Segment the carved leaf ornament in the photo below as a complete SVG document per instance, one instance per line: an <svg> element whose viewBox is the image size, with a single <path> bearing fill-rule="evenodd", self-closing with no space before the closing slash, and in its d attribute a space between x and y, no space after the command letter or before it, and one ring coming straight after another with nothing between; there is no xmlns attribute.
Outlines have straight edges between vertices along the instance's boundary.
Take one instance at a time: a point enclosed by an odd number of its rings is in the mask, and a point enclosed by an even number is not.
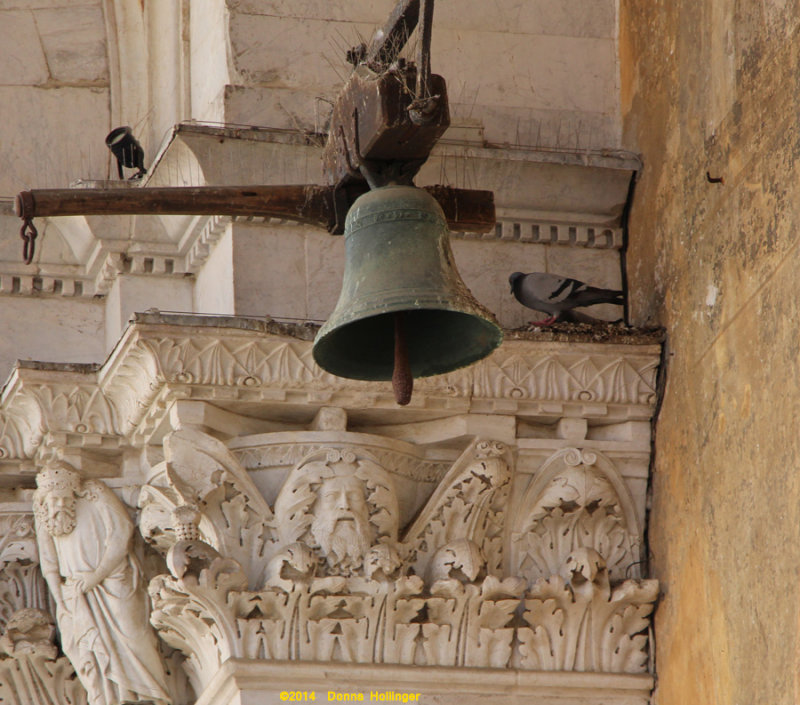
<svg viewBox="0 0 800 705"><path fill-rule="evenodd" d="M530 509L515 519L512 535L512 552L517 570L531 582L556 574L572 551L582 547L594 548L605 559L612 581L639 575L639 530L629 493L613 464L600 454L572 449L563 449L547 461L537 478L527 492L520 506Z"/></svg>
<svg viewBox="0 0 800 705"><path fill-rule="evenodd" d="M40 609L26 608L17 611L5 625L5 630L0 640L0 703L11 705L87 705L87 694L77 679L73 666L65 656L58 656L54 641L55 629L52 616Z"/></svg>
<svg viewBox="0 0 800 705"><path fill-rule="evenodd" d="M227 658L483 667L624 672L646 670L649 617L657 592L657 581L613 580L606 556L621 570L634 556L636 522L605 457L571 448L558 452L544 465L526 513L515 515L511 563L525 569L522 577L501 577L498 561L486 562L501 536L510 477L511 455L503 444L476 441L457 459L411 525L402 532L392 478L371 454L353 445L312 450L292 468L277 497L273 514L233 455L223 452L224 444L183 429L166 442L168 465L153 480L167 482L173 504L195 502L197 531L171 547L168 562L173 575L157 577L149 586L154 608L152 620L163 640L188 656L187 667L198 693ZM237 536L260 547L258 551L230 548ZM167 501L165 489L145 502Z"/></svg>
<svg viewBox="0 0 800 705"><path fill-rule="evenodd" d="M639 529L625 485L612 463L601 454L572 448L558 450L540 469L510 516L506 517L513 459L508 447L499 442L474 440L455 461L409 525L403 529L393 477L373 454L353 442L314 447L293 466L276 497L274 512L236 456L221 441L195 428L183 427L164 438L165 461L154 467L141 493L139 530L165 557L170 573L150 580L151 622L161 640L185 656L184 666L195 692L201 692L228 659L263 659L453 667L509 668L637 673L647 669L649 619L659 587L655 580L625 579L637 557ZM0 614L0 698L23 705L25 688L49 688L64 703L84 705L85 696L68 661L37 635L53 618L17 612L35 605L50 610L38 566L29 515L0 517L8 527L0 544L0 588L6 610ZM86 499L118 503L104 484L96 480L81 483ZM505 523L510 527L510 553L502 558ZM501 565L509 565L520 577L502 575Z"/></svg>

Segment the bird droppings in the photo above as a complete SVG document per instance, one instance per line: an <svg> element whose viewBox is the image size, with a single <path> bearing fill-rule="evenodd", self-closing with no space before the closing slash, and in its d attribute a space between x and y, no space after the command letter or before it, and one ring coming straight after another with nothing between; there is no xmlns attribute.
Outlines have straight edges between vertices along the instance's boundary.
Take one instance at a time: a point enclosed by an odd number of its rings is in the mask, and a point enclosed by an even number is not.
<svg viewBox="0 0 800 705"><path fill-rule="evenodd" d="M654 327L646 328L629 326L618 322L604 322L600 321L593 323L564 321L554 323L545 327L529 325L514 329L503 331L507 340L524 340L548 342L599 343L627 344L634 345L659 344L665 341L665 330L660 327Z"/></svg>

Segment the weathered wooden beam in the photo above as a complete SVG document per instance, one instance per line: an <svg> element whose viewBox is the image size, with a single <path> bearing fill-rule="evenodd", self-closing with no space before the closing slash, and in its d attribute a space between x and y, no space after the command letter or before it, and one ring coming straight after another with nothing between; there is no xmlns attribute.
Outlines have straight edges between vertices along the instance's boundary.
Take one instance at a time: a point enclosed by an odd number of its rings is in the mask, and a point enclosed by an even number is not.
<svg viewBox="0 0 800 705"><path fill-rule="evenodd" d="M393 62L399 55L411 34L417 26L419 15L420 0L400 0L393 10L383 28L377 32L367 49L366 60L368 65L376 64L387 65Z"/></svg>
<svg viewBox="0 0 800 705"><path fill-rule="evenodd" d="M359 192L338 192L331 186L308 185L268 186L226 186L111 189L39 189L21 192L16 199L15 212L23 221L30 222L34 217L108 215L213 215L271 217L305 223L324 228L335 234L343 232L344 216ZM425 187L441 205L451 231L488 232L495 226L494 198L491 191L458 189L441 186Z"/></svg>
<svg viewBox="0 0 800 705"><path fill-rule="evenodd" d="M450 230L454 232L486 233L494 230L496 223L494 192L486 190L471 190L454 188L438 185L424 187L428 192L436 199L443 211Z"/></svg>
<svg viewBox="0 0 800 705"><path fill-rule="evenodd" d="M414 123L409 113L413 103L416 72L411 65L378 75L367 67L361 66L353 72L339 94L331 115L331 128L322 156L324 176L330 184L343 186L359 182L379 186L392 182L411 184L414 176L429 156L433 148L450 123L445 80L439 75L430 76L430 87L439 95L435 108L424 122Z"/></svg>
<svg viewBox="0 0 800 705"><path fill-rule="evenodd" d="M81 215L129 215L144 214L167 215L218 215L275 217L327 227L334 222L332 191L329 187L313 185L252 186L220 187L215 186L114 189L41 189L22 192L17 196L15 210L24 221L35 217Z"/></svg>

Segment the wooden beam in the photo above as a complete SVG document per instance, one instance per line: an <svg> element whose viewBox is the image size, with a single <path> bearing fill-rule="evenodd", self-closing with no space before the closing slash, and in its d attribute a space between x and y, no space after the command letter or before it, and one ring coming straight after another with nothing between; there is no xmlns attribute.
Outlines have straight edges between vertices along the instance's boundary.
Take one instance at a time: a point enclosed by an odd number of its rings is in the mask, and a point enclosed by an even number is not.
<svg viewBox="0 0 800 705"><path fill-rule="evenodd" d="M184 187L101 189L39 189L20 193L16 200L16 213L24 220L36 217L82 215L209 215L254 216L282 218L327 228L335 222L332 191L331 187L312 185L291 185L267 186L260 185L229 187Z"/></svg>
<svg viewBox="0 0 800 705"><path fill-rule="evenodd" d="M385 66L396 60L411 34L417 26L419 15L420 0L400 0L393 10L383 28L376 33L367 50L366 59L367 65L377 63Z"/></svg>
<svg viewBox="0 0 800 705"><path fill-rule="evenodd" d="M16 199L15 213L26 222L36 217L107 215L214 215L268 217L291 220L325 228L337 235L343 231L344 215L360 192L345 193L330 186L311 185L265 186L228 186L103 189L40 189L21 192ZM494 196L491 191L459 189L442 186L424 187L440 203L451 231L489 233L495 226Z"/></svg>

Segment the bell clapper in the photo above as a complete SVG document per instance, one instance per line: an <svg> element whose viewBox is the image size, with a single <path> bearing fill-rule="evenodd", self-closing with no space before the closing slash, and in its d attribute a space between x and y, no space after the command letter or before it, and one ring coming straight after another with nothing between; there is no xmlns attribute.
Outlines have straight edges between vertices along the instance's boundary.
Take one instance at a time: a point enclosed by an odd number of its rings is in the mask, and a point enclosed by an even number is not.
<svg viewBox="0 0 800 705"><path fill-rule="evenodd" d="M413 378L409 362L405 330L405 314L397 311L394 315L395 343L394 350L394 365L392 379L392 385L397 405L406 405L410 402L413 390Z"/></svg>

